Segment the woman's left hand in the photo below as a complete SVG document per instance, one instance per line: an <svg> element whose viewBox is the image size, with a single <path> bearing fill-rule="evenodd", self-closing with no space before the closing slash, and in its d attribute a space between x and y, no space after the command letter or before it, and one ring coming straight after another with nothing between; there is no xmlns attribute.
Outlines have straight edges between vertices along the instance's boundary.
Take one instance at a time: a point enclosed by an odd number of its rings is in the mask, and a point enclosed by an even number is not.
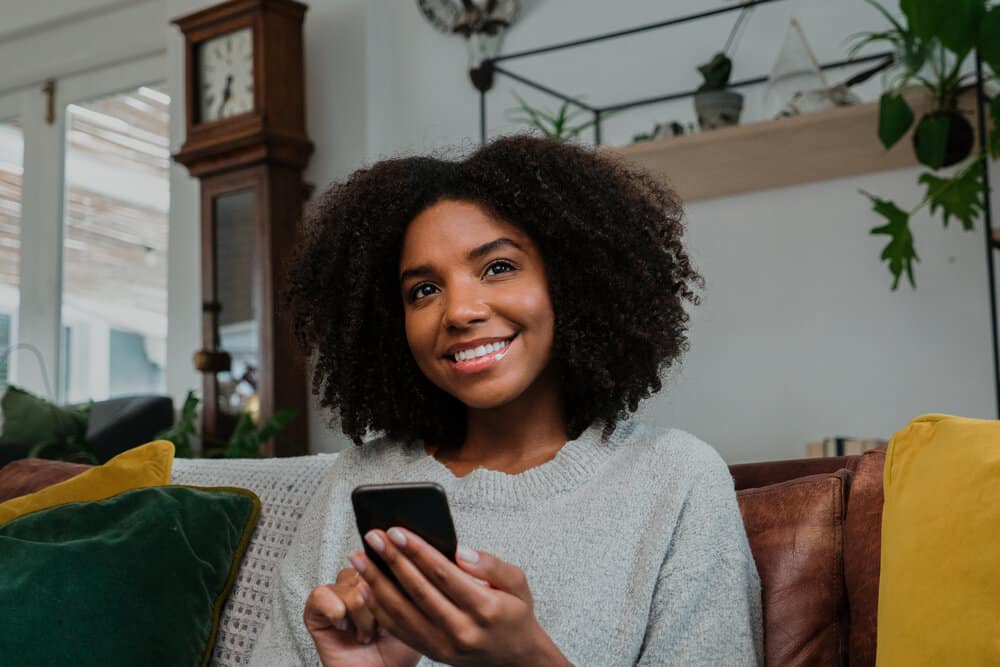
<svg viewBox="0 0 1000 667"><path fill-rule="evenodd" d="M411 531L392 527L388 532L374 530L365 535L366 542L386 561L409 596L410 600L360 551L350 554L349 559L368 584L372 593L367 603L380 627L421 653L437 661L455 665L570 665L534 617L532 596L523 570L490 554L459 547L455 564Z"/></svg>

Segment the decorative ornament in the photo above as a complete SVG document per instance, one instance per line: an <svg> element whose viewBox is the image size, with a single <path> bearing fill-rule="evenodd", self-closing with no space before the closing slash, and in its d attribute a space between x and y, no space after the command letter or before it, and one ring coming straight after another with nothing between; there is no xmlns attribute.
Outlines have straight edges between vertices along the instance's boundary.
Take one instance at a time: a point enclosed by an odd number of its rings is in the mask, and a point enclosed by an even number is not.
<svg viewBox="0 0 1000 667"><path fill-rule="evenodd" d="M484 92L490 89L493 83L493 72L490 60L499 54L504 34L513 22L519 11L519 0L416 0L421 12L436 29L445 33L462 35L465 39L468 52L470 78L477 89Z"/></svg>

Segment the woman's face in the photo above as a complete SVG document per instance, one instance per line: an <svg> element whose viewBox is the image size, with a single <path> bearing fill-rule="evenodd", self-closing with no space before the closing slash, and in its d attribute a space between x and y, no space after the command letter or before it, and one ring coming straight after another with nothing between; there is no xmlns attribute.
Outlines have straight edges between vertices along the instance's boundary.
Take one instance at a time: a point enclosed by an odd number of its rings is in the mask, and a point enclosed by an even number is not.
<svg viewBox="0 0 1000 667"><path fill-rule="evenodd" d="M480 206L470 202L443 200L424 210L409 224L404 239L399 268L407 341L418 367L430 381L471 408L488 409L503 406L524 395L549 365L554 333L554 317L542 257L535 243L514 225L490 217Z"/></svg>

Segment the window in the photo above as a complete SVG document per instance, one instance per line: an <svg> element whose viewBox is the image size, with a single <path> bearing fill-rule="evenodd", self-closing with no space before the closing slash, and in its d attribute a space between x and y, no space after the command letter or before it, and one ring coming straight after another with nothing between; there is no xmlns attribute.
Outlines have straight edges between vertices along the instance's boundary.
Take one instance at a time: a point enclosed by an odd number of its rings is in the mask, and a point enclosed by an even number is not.
<svg viewBox="0 0 1000 667"><path fill-rule="evenodd" d="M11 354L10 347L16 340L16 318L19 300L20 241L23 164L23 134L17 121L0 122L0 387L6 386L12 366L17 363L17 355Z"/></svg>
<svg viewBox="0 0 1000 667"><path fill-rule="evenodd" d="M61 395L69 402L96 400L132 393L161 393L165 392L166 298L167 263L166 257L169 193L168 97L161 86L142 86L133 90L67 106L66 119L62 321L69 334L64 336Z"/></svg>

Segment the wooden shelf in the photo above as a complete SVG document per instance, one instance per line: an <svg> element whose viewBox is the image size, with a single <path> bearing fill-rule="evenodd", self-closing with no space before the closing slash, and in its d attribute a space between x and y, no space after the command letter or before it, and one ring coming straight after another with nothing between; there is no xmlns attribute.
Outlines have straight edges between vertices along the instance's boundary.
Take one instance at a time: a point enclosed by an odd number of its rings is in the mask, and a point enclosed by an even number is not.
<svg viewBox="0 0 1000 667"><path fill-rule="evenodd" d="M686 202L913 166L917 164L909 133L887 152L877 139L878 103L874 102L768 121L736 126L607 149L644 168L670 184ZM929 97L920 89L906 95L917 118L929 107ZM970 113L969 117L975 129L974 94L971 90L960 99L960 107Z"/></svg>

